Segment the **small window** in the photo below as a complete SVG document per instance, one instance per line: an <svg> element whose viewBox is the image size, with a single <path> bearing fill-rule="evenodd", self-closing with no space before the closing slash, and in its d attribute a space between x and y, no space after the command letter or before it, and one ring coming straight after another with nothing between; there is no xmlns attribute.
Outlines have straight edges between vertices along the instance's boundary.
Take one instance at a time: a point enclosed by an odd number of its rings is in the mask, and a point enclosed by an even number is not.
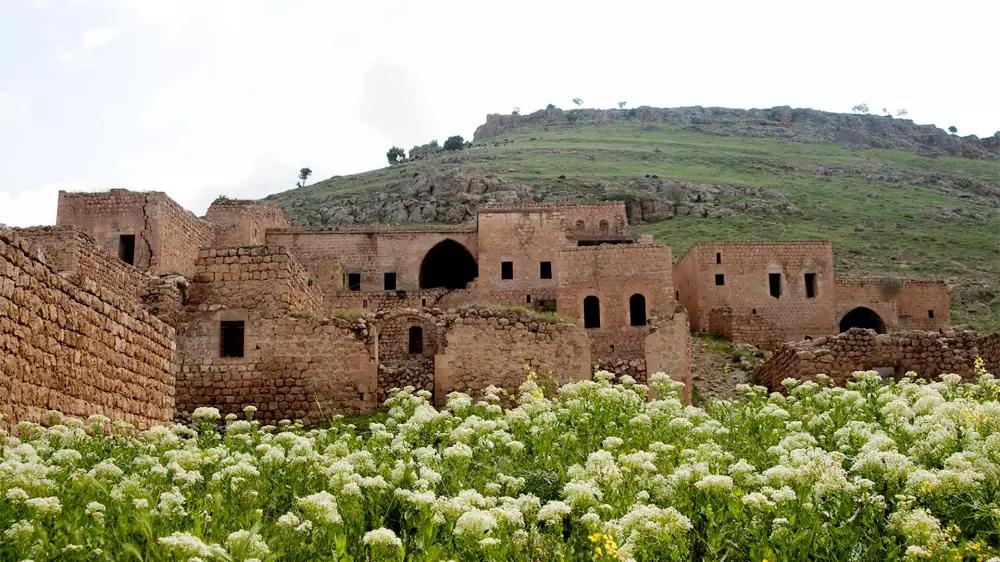
<svg viewBox="0 0 1000 562"><path fill-rule="evenodd" d="M421 301L421 305L422 307L426 307L426 298L422 298Z"/></svg>
<svg viewBox="0 0 1000 562"><path fill-rule="evenodd" d="M129 234L127 235L120 235L119 240L119 256L122 261L130 265L134 265L135 257L135 235Z"/></svg>
<svg viewBox="0 0 1000 562"><path fill-rule="evenodd" d="M361 287L361 273L347 273L347 286L348 290L353 291L360 291Z"/></svg>
<svg viewBox="0 0 1000 562"><path fill-rule="evenodd" d="M675 300L679 301L679 291L675 291Z"/></svg>
<svg viewBox="0 0 1000 562"><path fill-rule="evenodd" d="M423 354L423 339L422 328L419 326L413 326L409 328L408 341L408 350L410 354Z"/></svg>
<svg viewBox="0 0 1000 562"><path fill-rule="evenodd" d="M644 296L642 294L636 293L629 298L630 326L645 326L647 322L646 319L646 304Z"/></svg>
<svg viewBox="0 0 1000 562"><path fill-rule="evenodd" d="M396 272L384 272L384 290L389 291L396 290Z"/></svg>
<svg viewBox="0 0 1000 562"><path fill-rule="evenodd" d="M769 295L775 298L780 298L781 294L781 273L772 273L768 275L769 287Z"/></svg>
<svg viewBox="0 0 1000 562"><path fill-rule="evenodd" d="M721 264L721 252L716 252L715 257L715 263L717 264Z"/></svg>
<svg viewBox="0 0 1000 562"><path fill-rule="evenodd" d="M815 298L816 294L816 273L805 273L804 278L806 298L810 299Z"/></svg>
<svg viewBox="0 0 1000 562"><path fill-rule="evenodd" d="M244 357L244 337L245 325L244 321L220 321L220 357Z"/></svg>
<svg viewBox="0 0 1000 562"><path fill-rule="evenodd" d="M529 304L532 302L532 298L531 295L526 295L526 303Z"/></svg>
<svg viewBox="0 0 1000 562"><path fill-rule="evenodd" d="M755 315L757 314L757 309L755 308L752 309L752 314Z"/></svg>
<svg viewBox="0 0 1000 562"><path fill-rule="evenodd" d="M552 265L550 261L541 261L540 264L540 279L552 279Z"/></svg>
<svg viewBox="0 0 1000 562"><path fill-rule="evenodd" d="M584 328L600 328L601 323L600 316L600 306L599 299L595 296L589 296L584 299L583 305L584 311Z"/></svg>
<svg viewBox="0 0 1000 562"><path fill-rule="evenodd" d="M585 222L582 220L577 220L575 223L575 229L578 231L583 231L585 228Z"/></svg>
<svg viewBox="0 0 1000 562"><path fill-rule="evenodd" d="M513 279L513 262L507 261L501 262L501 278L506 280Z"/></svg>
<svg viewBox="0 0 1000 562"><path fill-rule="evenodd" d="M715 285L718 286L724 286L725 284L725 278L724 274L715 274Z"/></svg>
<svg viewBox="0 0 1000 562"><path fill-rule="evenodd" d="M935 317L933 309L928 309L927 313L929 319L933 319Z"/></svg>
<svg viewBox="0 0 1000 562"><path fill-rule="evenodd" d="M609 234L609 224L607 220L602 219L599 223L599 229L601 234L605 235Z"/></svg>

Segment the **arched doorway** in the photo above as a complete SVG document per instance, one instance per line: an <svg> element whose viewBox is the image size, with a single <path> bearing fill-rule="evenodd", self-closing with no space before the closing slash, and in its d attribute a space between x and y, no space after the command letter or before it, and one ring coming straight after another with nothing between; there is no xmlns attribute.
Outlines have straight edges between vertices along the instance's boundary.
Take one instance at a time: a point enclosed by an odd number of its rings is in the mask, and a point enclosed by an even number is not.
<svg viewBox="0 0 1000 562"><path fill-rule="evenodd" d="M878 333L885 333L885 323L877 313L866 307L856 307L843 316L838 327L840 332L845 332L851 328L856 328L871 329Z"/></svg>
<svg viewBox="0 0 1000 562"><path fill-rule="evenodd" d="M419 281L421 289L437 288L458 289L463 288L478 276L478 269L475 259L463 245L451 239L447 239L438 243L427 252L421 264Z"/></svg>
<svg viewBox="0 0 1000 562"><path fill-rule="evenodd" d="M636 293L631 296L629 300L629 310L630 326L645 326L647 321L646 310L646 302L644 297L642 294Z"/></svg>
<svg viewBox="0 0 1000 562"><path fill-rule="evenodd" d="M584 328L600 328L601 324L600 313L600 305L598 297L594 296L588 296L583 300L584 318Z"/></svg>

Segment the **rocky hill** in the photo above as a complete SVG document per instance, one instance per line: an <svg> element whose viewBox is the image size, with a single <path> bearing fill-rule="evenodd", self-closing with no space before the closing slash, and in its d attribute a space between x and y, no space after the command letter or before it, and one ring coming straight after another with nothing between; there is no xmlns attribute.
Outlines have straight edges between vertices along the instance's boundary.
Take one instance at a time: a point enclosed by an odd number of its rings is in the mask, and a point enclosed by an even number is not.
<svg viewBox="0 0 1000 562"><path fill-rule="evenodd" d="M698 239L763 239L824 238L833 240L839 272L942 278L952 283L955 319L983 329L1000 327L1000 138L954 137L937 128L886 117L834 114L802 109L736 110L716 108L639 109L631 110L546 110L527 115L490 115L470 147L454 151L423 150L419 158L361 174L339 176L268 197L286 207L296 225L329 226L372 222L414 225L470 222L479 206L487 202L624 200L635 228L673 246L677 256Z"/></svg>

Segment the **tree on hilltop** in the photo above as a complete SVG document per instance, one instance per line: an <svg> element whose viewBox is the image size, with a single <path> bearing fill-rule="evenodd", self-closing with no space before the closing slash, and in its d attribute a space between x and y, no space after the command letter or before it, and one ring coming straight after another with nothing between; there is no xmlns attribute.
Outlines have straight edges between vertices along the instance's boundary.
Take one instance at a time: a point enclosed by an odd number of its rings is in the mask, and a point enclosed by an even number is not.
<svg viewBox="0 0 1000 562"><path fill-rule="evenodd" d="M620 109L624 109L627 103L626 101L621 101L617 104L619 108Z"/></svg>
<svg viewBox="0 0 1000 562"><path fill-rule="evenodd" d="M852 107L852 112L859 114L869 114L869 108L866 103L862 103L856 105Z"/></svg>
<svg viewBox="0 0 1000 562"><path fill-rule="evenodd" d="M583 100L583 99L579 97L576 97L572 99L572 102L579 107L580 106L582 106Z"/></svg>
<svg viewBox="0 0 1000 562"><path fill-rule="evenodd" d="M405 161L405 151L401 148L396 146L392 146L386 153L387 158L390 165L400 163Z"/></svg>
<svg viewBox="0 0 1000 562"><path fill-rule="evenodd" d="M956 126L953 125L948 127L948 131L953 135L957 134L958 130Z"/></svg>
<svg viewBox="0 0 1000 562"><path fill-rule="evenodd" d="M556 106L554 104L550 103L546 105L546 110L552 110L556 109Z"/></svg>
<svg viewBox="0 0 1000 562"><path fill-rule="evenodd" d="M305 167L300 170L298 177L300 181L297 185L300 187L304 187L307 179L312 173L312 169Z"/></svg>
<svg viewBox="0 0 1000 562"><path fill-rule="evenodd" d="M461 150L466 146L463 137L459 135L455 135L450 137L444 142L443 147L444 150Z"/></svg>

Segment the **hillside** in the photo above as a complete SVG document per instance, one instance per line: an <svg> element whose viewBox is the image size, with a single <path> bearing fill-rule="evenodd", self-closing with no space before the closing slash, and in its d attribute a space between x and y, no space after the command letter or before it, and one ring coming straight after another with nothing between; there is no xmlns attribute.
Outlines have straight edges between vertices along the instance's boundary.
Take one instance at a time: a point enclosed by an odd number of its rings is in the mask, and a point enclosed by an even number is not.
<svg viewBox="0 0 1000 562"><path fill-rule="evenodd" d="M636 231L649 233L673 248L676 257L698 239L768 239L825 238L833 240L838 273L909 276L945 279L952 285L954 320L981 329L1000 329L1000 165L997 138L954 137L941 130L887 117L828 114L806 110L705 110L679 117L677 111L641 108L635 112L612 110L545 111L527 116L492 116L478 131L472 147L459 151L443 152L366 173L337 177L268 197L286 207L296 224L322 226L370 222L406 224L463 222L471 219L479 205L492 201L566 201L625 200Z"/></svg>

